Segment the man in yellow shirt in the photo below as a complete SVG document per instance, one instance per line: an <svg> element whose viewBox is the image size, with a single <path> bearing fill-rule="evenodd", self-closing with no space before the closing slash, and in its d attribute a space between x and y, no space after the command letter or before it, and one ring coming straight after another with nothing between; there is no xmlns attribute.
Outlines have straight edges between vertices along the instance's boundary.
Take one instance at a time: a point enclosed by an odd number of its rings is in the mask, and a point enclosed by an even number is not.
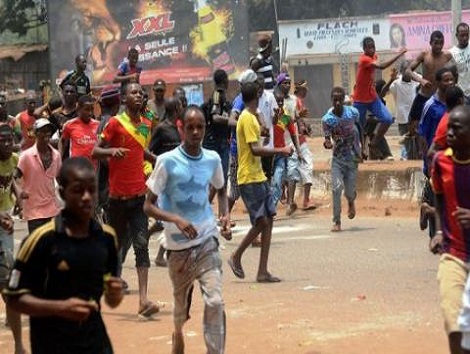
<svg viewBox="0 0 470 354"><path fill-rule="evenodd" d="M267 267L275 209L270 187L262 168L261 157L270 156L277 154L288 156L293 153L293 149L290 145L282 148L271 148L263 146L260 142L261 134L259 122L257 117L258 99L258 88L256 84L249 82L242 85L241 92L245 107L238 120L236 132L238 156L238 183L241 197L249 213L252 226L238 248L230 257L228 262L234 274L242 280L245 276L241 263L241 257L246 249L259 234L261 234L261 250L257 278L257 282L273 283L281 280L268 272Z"/></svg>

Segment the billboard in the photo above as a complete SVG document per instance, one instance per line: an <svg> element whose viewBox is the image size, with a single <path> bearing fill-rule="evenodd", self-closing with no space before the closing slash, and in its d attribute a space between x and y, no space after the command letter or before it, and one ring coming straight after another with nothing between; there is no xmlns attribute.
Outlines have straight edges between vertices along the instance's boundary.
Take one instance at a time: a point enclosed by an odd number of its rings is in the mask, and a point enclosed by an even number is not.
<svg viewBox="0 0 470 354"><path fill-rule="evenodd" d="M199 82L211 79L214 69L222 68L233 78L248 65L248 29L246 8L243 1L221 0L132 0L128 1L116 0L48 0L50 41L51 73L56 80L75 67L74 59L77 54L84 53L87 57L87 72L94 85L103 85L111 82L117 71L117 67L126 57L129 48L136 48L139 53L139 64L143 69L140 79L141 83L145 85L153 84L156 78L160 78L170 83Z"/></svg>
<svg viewBox="0 0 470 354"><path fill-rule="evenodd" d="M377 50L383 50L388 49L387 45L389 28L389 23L388 19L379 17L371 18L361 17L363 18L350 18L294 21L279 21L279 40L287 39L287 47L286 56L315 54L352 53L362 52L362 46L361 42L364 37L369 36L375 39Z"/></svg>
<svg viewBox="0 0 470 354"><path fill-rule="evenodd" d="M390 37L389 42L392 48L401 43L401 46L405 47L410 51L420 51L430 48L430 36L433 31L439 30L444 34L445 42L444 47L448 48L452 47L452 43L455 30L452 23L452 14L450 11L440 12L433 12L423 12L389 15L390 27ZM462 13L462 21L470 24L470 11L465 9Z"/></svg>

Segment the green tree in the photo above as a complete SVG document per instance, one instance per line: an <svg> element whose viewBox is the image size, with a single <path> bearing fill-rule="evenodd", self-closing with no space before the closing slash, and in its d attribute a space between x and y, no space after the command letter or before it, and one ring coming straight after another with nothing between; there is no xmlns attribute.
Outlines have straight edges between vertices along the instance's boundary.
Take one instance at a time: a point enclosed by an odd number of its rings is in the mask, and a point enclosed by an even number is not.
<svg viewBox="0 0 470 354"><path fill-rule="evenodd" d="M0 0L0 44L13 43L43 43L47 42L46 3L47 2L39 0Z"/></svg>
<svg viewBox="0 0 470 354"><path fill-rule="evenodd" d="M0 32L8 30L21 36L26 35L29 29L38 27L45 22L45 1L23 0L2 0L0 8Z"/></svg>

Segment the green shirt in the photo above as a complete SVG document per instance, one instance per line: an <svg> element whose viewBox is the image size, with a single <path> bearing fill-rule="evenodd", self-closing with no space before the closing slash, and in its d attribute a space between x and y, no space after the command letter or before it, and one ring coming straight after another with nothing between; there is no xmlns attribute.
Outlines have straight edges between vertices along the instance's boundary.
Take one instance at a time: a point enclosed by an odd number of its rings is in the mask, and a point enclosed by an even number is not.
<svg viewBox="0 0 470 354"><path fill-rule="evenodd" d="M11 188L13 180L13 176L18 163L19 158L17 154L13 153L9 159L5 160L0 160L0 211L4 212L12 209L14 205L14 201Z"/></svg>

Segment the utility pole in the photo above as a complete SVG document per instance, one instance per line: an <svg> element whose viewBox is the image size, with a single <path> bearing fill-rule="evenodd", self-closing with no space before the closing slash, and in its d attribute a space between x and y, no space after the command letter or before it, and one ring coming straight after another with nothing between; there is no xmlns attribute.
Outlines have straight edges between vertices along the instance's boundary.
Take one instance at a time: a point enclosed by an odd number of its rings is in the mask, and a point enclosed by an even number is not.
<svg viewBox="0 0 470 354"><path fill-rule="evenodd" d="M451 6L453 30L454 31L459 23L461 22L462 8L462 0L452 0ZM453 44L455 45L457 44L457 40L455 36L453 36Z"/></svg>

